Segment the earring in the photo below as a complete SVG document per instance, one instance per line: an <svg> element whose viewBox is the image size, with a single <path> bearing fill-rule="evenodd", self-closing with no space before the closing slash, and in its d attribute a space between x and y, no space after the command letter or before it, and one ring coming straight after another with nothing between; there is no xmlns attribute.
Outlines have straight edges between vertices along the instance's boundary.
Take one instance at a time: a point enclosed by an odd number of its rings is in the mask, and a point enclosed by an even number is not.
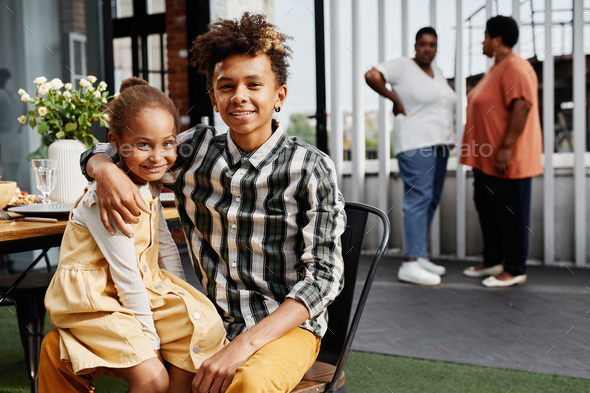
<svg viewBox="0 0 590 393"><path fill-rule="evenodd" d="M279 108L275 108L274 111L278 113L279 112L281 111L281 107L277 107Z"/></svg>
<svg viewBox="0 0 590 393"><path fill-rule="evenodd" d="M494 50L493 52L493 56L491 56L495 58L497 55L497 51Z"/></svg>

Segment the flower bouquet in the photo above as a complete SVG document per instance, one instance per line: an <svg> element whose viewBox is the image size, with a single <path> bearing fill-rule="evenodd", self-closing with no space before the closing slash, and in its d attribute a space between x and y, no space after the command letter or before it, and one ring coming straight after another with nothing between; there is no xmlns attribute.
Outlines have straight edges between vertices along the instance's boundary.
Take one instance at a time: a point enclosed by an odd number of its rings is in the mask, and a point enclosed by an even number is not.
<svg viewBox="0 0 590 393"><path fill-rule="evenodd" d="M49 82L43 76L36 78L34 82L37 86L34 97L30 96L23 88L18 90L22 102L30 102L36 109L29 110L27 115L19 116L18 121L23 124L29 123L32 129L36 127L39 134L44 137L44 141L47 146L56 140L69 139L77 140L90 147L95 143L96 139L89 131L94 123L98 121L100 125L108 128L108 114L103 112L103 107L110 98L116 98L118 94L109 97L106 84L103 80L95 87L96 77L91 75L79 82L80 88L74 91L71 83L64 84L60 79L56 78Z"/></svg>

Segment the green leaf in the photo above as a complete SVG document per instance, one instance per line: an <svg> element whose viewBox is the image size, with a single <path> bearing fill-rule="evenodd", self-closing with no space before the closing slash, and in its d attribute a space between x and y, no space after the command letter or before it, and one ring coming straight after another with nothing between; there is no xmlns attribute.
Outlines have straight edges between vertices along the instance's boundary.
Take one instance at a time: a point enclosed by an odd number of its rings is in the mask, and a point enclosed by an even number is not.
<svg viewBox="0 0 590 393"><path fill-rule="evenodd" d="M56 133L56 138L59 139L63 139L65 138L65 134L64 131L60 131Z"/></svg>
<svg viewBox="0 0 590 393"><path fill-rule="evenodd" d="M77 124L72 122L70 122L65 125L65 131L67 132L75 130L77 128Z"/></svg>
<svg viewBox="0 0 590 393"><path fill-rule="evenodd" d="M30 161L33 159L47 159L48 157L48 147L45 145L41 145L39 148L28 155L27 160Z"/></svg>
<svg viewBox="0 0 590 393"><path fill-rule="evenodd" d="M81 115L78 119L78 124L83 125L87 122L87 116L85 113Z"/></svg>
<svg viewBox="0 0 590 393"><path fill-rule="evenodd" d="M37 124L36 118L34 117L33 116L29 122L29 124L31 128L35 128ZM37 132L41 132L40 130Z"/></svg>
<svg viewBox="0 0 590 393"><path fill-rule="evenodd" d="M42 120L39 124L38 130L39 134L44 135L49 129L49 125L47 122L43 121Z"/></svg>

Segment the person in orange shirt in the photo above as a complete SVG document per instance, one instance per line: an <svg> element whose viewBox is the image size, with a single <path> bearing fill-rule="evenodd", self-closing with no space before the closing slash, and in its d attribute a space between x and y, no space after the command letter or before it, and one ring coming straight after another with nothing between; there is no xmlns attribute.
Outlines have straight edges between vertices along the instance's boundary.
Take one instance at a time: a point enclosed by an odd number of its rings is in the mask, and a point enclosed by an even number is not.
<svg viewBox="0 0 590 393"><path fill-rule="evenodd" d="M531 189L531 178L543 173L541 157L542 151L542 133L540 124L538 100L538 79L532 64L511 50L518 40L519 32L516 22L511 17L497 16L487 20L483 50L483 54L494 59L494 63L478 84L467 95L467 117L463 142L459 148L460 162L473 168L474 182L474 200L479 217L484 242L483 261L481 265L466 269L463 273L469 277L488 277L481 282L487 287L502 287L524 284L527 277L525 264L527 260Z"/></svg>

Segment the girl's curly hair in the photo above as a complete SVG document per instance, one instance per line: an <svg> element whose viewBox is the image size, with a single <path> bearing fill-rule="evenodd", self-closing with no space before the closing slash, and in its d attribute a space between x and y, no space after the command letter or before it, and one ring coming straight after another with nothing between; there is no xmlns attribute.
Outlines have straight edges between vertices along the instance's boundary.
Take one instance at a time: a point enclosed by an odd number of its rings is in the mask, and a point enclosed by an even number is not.
<svg viewBox="0 0 590 393"><path fill-rule="evenodd" d="M275 74L278 87L286 83L288 76L288 63L287 58L291 56L292 49L286 45L286 41L293 38L277 31L276 27L267 21L265 15L246 12L242 16L240 20L219 19L208 25L208 32L197 37L193 42L191 49L192 56L190 62L192 66L196 67L198 72L206 75L208 88L212 87L213 74L215 65L232 55L241 54L248 54L254 56L265 54L269 57L272 69Z"/></svg>
<svg viewBox="0 0 590 393"><path fill-rule="evenodd" d="M106 104L109 117L109 132L117 136L121 137L131 119L144 109L160 109L170 114L174 120L175 135L179 133L180 125L179 114L174 104L168 96L158 89L149 85L147 81L136 77L131 77L122 81L120 89L120 96Z"/></svg>

